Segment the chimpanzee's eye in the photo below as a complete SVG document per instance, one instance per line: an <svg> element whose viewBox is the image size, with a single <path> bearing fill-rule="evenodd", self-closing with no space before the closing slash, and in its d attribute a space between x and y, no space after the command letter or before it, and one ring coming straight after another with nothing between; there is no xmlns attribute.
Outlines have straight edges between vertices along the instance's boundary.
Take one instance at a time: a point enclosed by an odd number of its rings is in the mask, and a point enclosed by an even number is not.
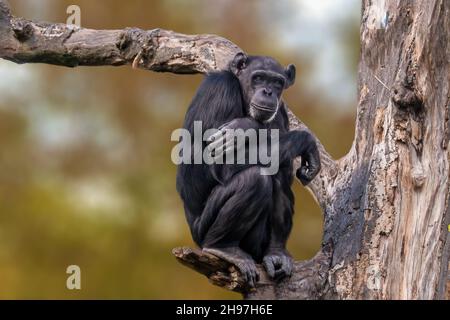
<svg viewBox="0 0 450 320"><path fill-rule="evenodd" d="M253 82L257 84L258 84L262 82L263 80L262 76L258 75L256 75L255 77L254 75Z"/></svg>
<svg viewBox="0 0 450 320"><path fill-rule="evenodd" d="M275 80L274 84L277 89L281 89L285 86L284 85L283 81L279 80Z"/></svg>

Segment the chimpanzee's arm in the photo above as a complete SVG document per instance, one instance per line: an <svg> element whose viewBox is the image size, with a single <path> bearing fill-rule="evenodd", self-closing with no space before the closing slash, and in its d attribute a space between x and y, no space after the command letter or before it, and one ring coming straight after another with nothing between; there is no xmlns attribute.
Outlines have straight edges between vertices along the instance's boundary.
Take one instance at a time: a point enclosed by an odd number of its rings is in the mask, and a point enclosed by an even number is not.
<svg viewBox="0 0 450 320"><path fill-rule="evenodd" d="M286 164L290 165L293 159L301 156L302 160L301 167L297 170L296 175L305 186L319 173L321 167L320 156L314 136L307 131L294 130L285 132L285 131L279 133L279 141L268 141L274 143L278 143L279 161L280 165ZM222 156L223 153L232 152L242 147L242 145L237 145L237 141L233 137L227 130L233 130L240 129L244 130L253 129L266 129L268 127L249 117L235 119L222 126L216 134L210 137L208 146L214 157ZM269 136L271 135L270 130L280 130L273 127L269 129ZM274 151L274 145L271 145L271 151ZM258 147L260 147L260 141L258 141ZM284 123L280 125L284 126Z"/></svg>
<svg viewBox="0 0 450 320"><path fill-rule="evenodd" d="M280 137L280 145L279 149L280 155L280 163L288 162L298 157L302 158L301 167L297 170L296 175L301 181L305 185L312 181L319 172L321 168L320 154L317 147L316 141L313 135L307 131L294 130L283 134Z"/></svg>
<svg viewBox="0 0 450 320"><path fill-rule="evenodd" d="M222 184L235 174L251 166L248 161L244 164L237 164L237 157L234 157L234 162L224 166L222 163L226 163L227 157L230 153L235 153L236 150L240 150L244 152L244 156L248 160L248 149L249 145L246 141L244 137L237 138L238 132L234 131L239 129L243 133L250 129L255 129L255 133L263 125L251 117L241 117L226 123L219 127L217 132L209 137L207 141L207 149L211 158L215 159L215 163L209 166L210 171L215 179ZM244 146L247 149L243 149Z"/></svg>

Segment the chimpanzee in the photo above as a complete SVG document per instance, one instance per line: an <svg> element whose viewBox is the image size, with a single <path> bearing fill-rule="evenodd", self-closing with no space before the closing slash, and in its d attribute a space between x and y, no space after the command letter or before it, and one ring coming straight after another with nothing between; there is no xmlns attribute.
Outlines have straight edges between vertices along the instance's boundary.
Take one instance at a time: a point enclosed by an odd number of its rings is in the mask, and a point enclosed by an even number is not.
<svg viewBox="0 0 450 320"><path fill-rule="evenodd" d="M223 258L235 264L240 270L249 285L253 287L259 278L255 263L262 263L272 279L280 279L291 274L294 262L286 249L286 243L292 227L294 196L291 190L293 179L293 160L300 156L302 160L302 165L295 174L305 186L317 175L321 167L319 153L314 137L307 131L289 131L286 107L281 99L282 91L294 84L296 71L293 65L283 68L274 58L259 56L247 56L243 53L238 53L229 65L229 70L211 73L206 76L192 101L185 118L184 128L194 135L194 121L201 121L203 130L218 128L220 134L215 134L207 141L201 142L201 150L209 150L212 156L222 153L224 145L216 143L231 129L279 129L279 171L273 175L262 175L259 163L246 165L230 164L180 164L177 173L177 189L184 203L185 213L194 241L205 251Z"/></svg>

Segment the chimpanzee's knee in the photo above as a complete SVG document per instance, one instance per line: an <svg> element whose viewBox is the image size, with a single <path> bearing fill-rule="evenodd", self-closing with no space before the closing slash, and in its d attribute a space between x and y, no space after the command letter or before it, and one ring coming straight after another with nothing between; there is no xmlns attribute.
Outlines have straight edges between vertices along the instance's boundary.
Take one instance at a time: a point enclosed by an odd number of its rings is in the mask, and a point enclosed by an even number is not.
<svg viewBox="0 0 450 320"><path fill-rule="evenodd" d="M272 177L265 175L261 175L260 168L255 166L248 169L242 172L235 178L240 190L238 190L244 192L250 197L255 197L263 199L264 202L272 200L273 184Z"/></svg>

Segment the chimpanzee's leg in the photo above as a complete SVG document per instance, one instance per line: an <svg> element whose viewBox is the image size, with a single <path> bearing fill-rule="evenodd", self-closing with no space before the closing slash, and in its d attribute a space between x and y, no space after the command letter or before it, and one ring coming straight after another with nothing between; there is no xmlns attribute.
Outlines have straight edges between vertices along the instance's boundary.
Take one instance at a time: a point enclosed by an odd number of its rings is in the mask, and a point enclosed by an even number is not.
<svg viewBox="0 0 450 320"><path fill-rule="evenodd" d="M239 246L241 241L257 223L268 218L261 215L269 213L267 209L272 203L272 182L270 177L260 175L259 170L248 169L236 175L227 183L216 188L227 189L227 193L231 195L226 199L213 199L218 194L214 194L208 200L208 202L222 201L225 200L222 206L219 210L215 219L205 236L203 243L203 247L218 247Z"/></svg>
<svg viewBox="0 0 450 320"><path fill-rule="evenodd" d="M236 174L224 185L217 186L218 190L214 190L208 200L208 204L202 216L215 216L210 212L205 211L212 209L218 209L214 221L206 232L202 245L205 251L215 254L237 265L252 287L256 281L258 277L254 260L251 256L252 252L246 252L240 248L241 241L251 232L261 232L260 237L261 241L252 243L256 250L251 251L261 251L262 243L266 229L268 215L272 206L272 177L260 175L260 167L251 167ZM220 203L221 207L216 206L215 203ZM223 198L224 194L228 197Z"/></svg>
<svg viewBox="0 0 450 320"><path fill-rule="evenodd" d="M290 176L290 171L286 172L280 171L274 178L273 188L274 206L270 216L270 241L263 260L264 265L268 273L273 278L278 279L291 275L293 266L293 261L290 255L286 249L286 243L292 228L292 220L294 209L294 196L290 188Z"/></svg>
<svg viewBox="0 0 450 320"><path fill-rule="evenodd" d="M240 242L240 247L246 252L250 254L256 263L262 263L262 260L266 252L270 242L271 227L270 224L270 216L273 209L273 205L271 205L266 207L265 212L263 212L257 222L253 227Z"/></svg>

